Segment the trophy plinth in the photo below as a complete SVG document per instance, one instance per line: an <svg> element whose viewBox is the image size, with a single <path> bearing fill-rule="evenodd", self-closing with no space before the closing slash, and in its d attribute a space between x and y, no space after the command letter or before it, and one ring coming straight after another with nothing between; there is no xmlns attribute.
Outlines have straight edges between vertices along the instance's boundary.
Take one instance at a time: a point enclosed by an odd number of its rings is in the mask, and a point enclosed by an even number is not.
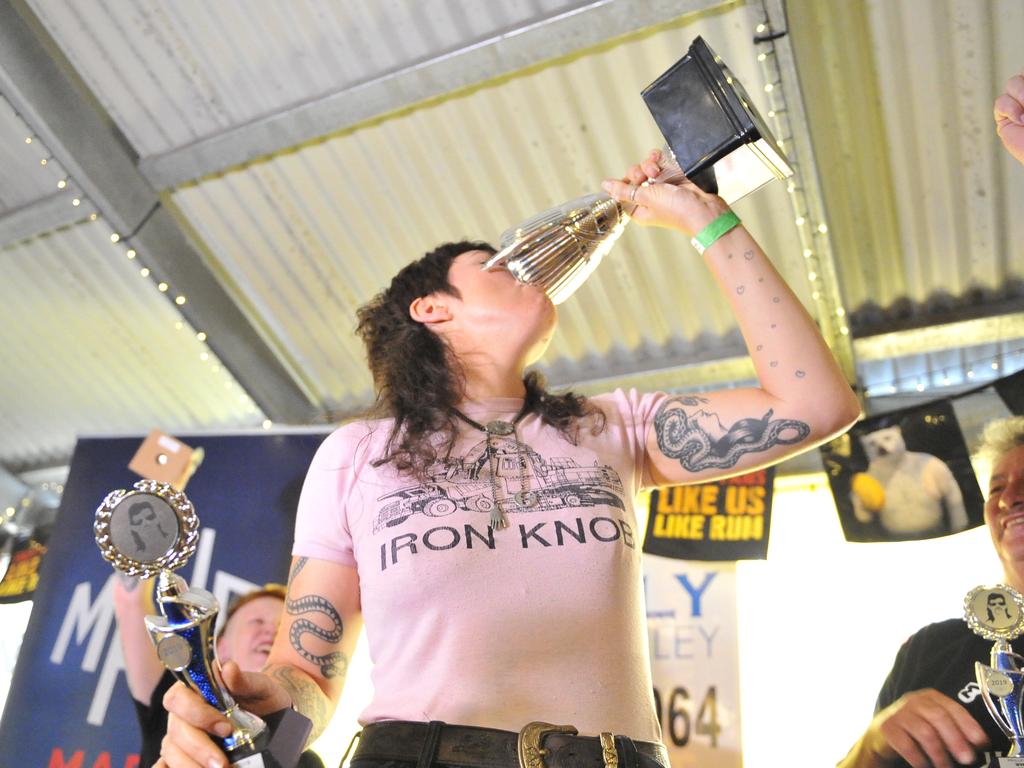
<svg viewBox="0 0 1024 768"><path fill-rule="evenodd" d="M223 681L215 649L215 626L219 610L217 599L207 590L190 588L184 579L173 572L184 565L196 550L199 522L192 505L184 493L167 484L143 479L131 491L115 490L107 496L97 510L93 533L104 558L122 573L144 579L157 575L156 600L161 616L145 616L145 623L159 658L176 679L200 695L208 703L223 713L233 725L233 733L220 741L233 766L241 768L291 768L295 766L312 726L309 720L292 711L284 713L272 735L263 719L238 707Z"/></svg>
<svg viewBox="0 0 1024 768"><path fill-rule="evenodd" d="M965 618L971 630L985 639L994 641L988 666L979 661L975 663L975 673L986 709L1010 741L1011 746L1006 755L993 757L989 764L989 768L1024 768L1024 658L1013 651L1009 642L1024 633L1024 597L1014 589L1004 584L991 587L979 586L969 592L964 600Z"/></svg>

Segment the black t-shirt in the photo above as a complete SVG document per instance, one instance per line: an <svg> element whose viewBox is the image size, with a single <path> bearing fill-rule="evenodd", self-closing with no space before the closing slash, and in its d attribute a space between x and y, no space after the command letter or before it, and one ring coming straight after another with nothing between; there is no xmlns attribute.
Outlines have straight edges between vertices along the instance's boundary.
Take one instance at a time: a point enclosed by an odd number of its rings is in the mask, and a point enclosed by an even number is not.
<svg viewBox="0 0 1024 768"><path fill-rule="evenodd" d="M924 627L909 638L899 650L892 668L880 691L876 705L876 713L892 703L905 693L925 688L933 688L962 704L987 733L993 749L1003 756L1009 748L1009 741L987 710L975 674L975 662L990 663L990 653L993 643L974 634L962 619L951 619ZM1011 643L1015 653L1024 655L1024 637ZM988 763L980 756L976 766L984 766Z"/></svg>
<svg viewBox="0 0 1024 768"><path fill-rule="evenodd" d="M170 672L165 672L158 683L147 706L133 698L142 734L142 742L140 750L140 768L150 768L159 758L162 739L167 729L168 715L162 704L163 695L175 684L175 679ZM314 752L306 751L300 757L297 768L324 768L322 761Z"/></svg>

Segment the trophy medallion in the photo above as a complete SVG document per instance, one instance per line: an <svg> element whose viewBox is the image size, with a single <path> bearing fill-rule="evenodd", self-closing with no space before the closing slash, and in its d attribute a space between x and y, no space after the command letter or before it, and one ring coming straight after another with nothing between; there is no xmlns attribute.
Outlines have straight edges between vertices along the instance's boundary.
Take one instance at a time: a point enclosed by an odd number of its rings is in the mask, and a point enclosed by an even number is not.
<svg viewBox="0 0 1024 768"><path fill-rule="evenodd" d="M151 480L143 480L136 483L133 491L117 490L107 495L97 511L94 526L96 541L104 558L125 575L146 579L165 571L173 571L183 566L194 553L198 540L198 519L190 502L184 494L168 485Z"/></svg>

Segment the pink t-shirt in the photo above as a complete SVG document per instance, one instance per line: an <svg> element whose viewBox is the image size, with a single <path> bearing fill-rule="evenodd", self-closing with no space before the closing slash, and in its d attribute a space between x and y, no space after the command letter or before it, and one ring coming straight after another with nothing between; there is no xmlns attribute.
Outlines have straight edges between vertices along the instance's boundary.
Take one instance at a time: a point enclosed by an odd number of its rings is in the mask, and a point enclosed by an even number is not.
<svg viewBox="0 0 1024 768"><path fill-rule="evenodd" d="M465 424L448 462L437 464L429 485L370 462L382 455L391 421L357 422L340 427L324 441L311 464L300 499L293 554L357 567L375 694L359 721L432 720L517 731L534 720L575 725L583 735L608 731L647 741L660 741L660 728L654 712L641 569L642 532L637 529L632 498L650 483L645 445L648 428L663 396L619 392L590 399L608 415L605 430L595 437L585 425L575 446L531 413L516 427L527 457L529 490L538 493L538 503L524 510L507 503L509 527L491 532L488 523L493 494L484 434ZM495 460L501 496L511 497L522 485L520 465L512 437L500 438ZM468 404L463 411L478 422L514 418L523 400L503 398Z"/></svg>

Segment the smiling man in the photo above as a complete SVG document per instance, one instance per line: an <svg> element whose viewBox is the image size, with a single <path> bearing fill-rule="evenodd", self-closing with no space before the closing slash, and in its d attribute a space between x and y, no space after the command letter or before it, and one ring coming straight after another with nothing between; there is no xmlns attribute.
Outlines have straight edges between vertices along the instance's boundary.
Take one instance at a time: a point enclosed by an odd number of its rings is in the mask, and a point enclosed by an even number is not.
<svg viewBox="0 0 1024 768"><path fill-rule="evenodd" d="M992 642L975 635L962 619L952 619L923 627L903 645L880 692L875 716L863 736L839 765L843 768L949 767L955 765L987 766L986 750L1005 755L1010 743L986 710L975 676L975 661L988 662ZM1024 593L1024 415L989 423L978 454L992 462L985 516L995 552L1003 566L1005 583ZM1007 608L990 598L989 606L994 623ZM1024 654L1024 637L1012 642L1015 653Z"/></svg>

